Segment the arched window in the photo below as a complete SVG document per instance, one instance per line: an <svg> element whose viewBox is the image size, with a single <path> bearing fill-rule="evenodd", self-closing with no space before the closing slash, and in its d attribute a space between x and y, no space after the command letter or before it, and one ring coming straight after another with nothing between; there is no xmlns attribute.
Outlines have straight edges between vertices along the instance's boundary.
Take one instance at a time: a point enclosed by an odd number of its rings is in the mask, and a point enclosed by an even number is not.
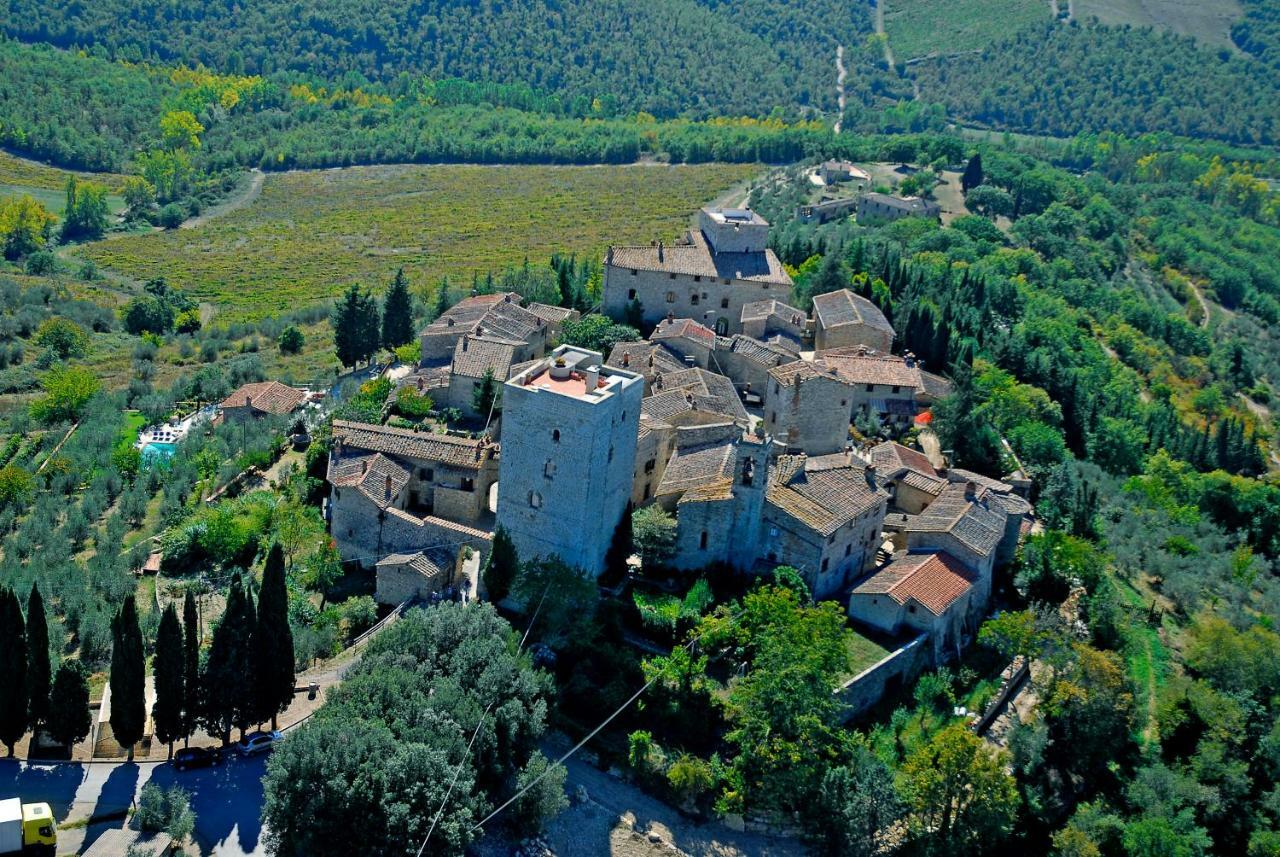
<svg viewBox="0 0 1280 857"><path fill-rule="evenodd" d="M700 535L700 543L699 545L700 549L706 549L708 542L708 535L707 531L702 531Z"/></svg>
<svg viewBox="0 0 1280 857"><path fill-rule="evenodd" d="M668 291L666 294L665 299L667 303L674 303L676 299L675 291Z"/></svg>
<svg viewBox="0 0 1280 857"><path fill-rule="evenodd" d="M552 433L552 438L553 442L558 443L560 442L560 431L556 428Z"/></svg>
<svg viewBox="0 0 1280 857"><path fill-rule="evenodd" d="M728 327L728 320L722 317L717 319L715 325L715 330L718 335L723 336L727 335Z"/></svg>
<svg viewBox="0 0 1280 857"><path fill-rule="evenodd" d="M556 461L549 459L545 462L544 469L544 475L548 480L554 477L556 470Z"/></svg>
<svg viewBox="0 0 1280 857"><path fill-rule="evenodd" d="M529 504L531 508L538 509L542 508L542 496L539 492L531 491L529 495Z"/></svg>

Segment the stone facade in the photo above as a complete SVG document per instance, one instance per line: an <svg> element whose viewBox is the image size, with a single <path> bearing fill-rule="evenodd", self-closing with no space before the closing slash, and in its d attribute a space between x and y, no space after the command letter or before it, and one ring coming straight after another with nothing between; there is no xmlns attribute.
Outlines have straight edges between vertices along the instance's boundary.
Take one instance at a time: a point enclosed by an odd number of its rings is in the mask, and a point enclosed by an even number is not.
<svg viewBox="0 0 1280 857"><path fill-rule="evenodd" d="M958 651L964 641L975 632L982 615L973 599L974 572L944 551L901 555L857 585L850 595L848 610L853 619L889 635L928 633L935 663Z"/></svg>
<svg viewBox="0 0 1280 857"><path fill-rule="evenodd" d="M825 351L818 362L851 385L850 419L872 412L883 421L905 426L909 424L916 414L950 392L950 384L938 375L925 371L921 363L910 355L898 356L877 352L862 346Z"/></svg>
<svg viewBox="0 0 1280 857"><path fill-rule="evenodd" d="M872 192L861 195L858 200L856 219L860 223L895 220L911 216L934 218L940 217L941 208L936 202L918 197L904 197Z"/></svg>
<svg viewBox="0 0 1280 857"><path fill-rule="evenodd" d="M520 306L520 295L513 293L472 296L464 299L429 324L419 335L421 350L420 366L424 368L441 366L451 362L460 339L465 336L476 336L509 343L516 349L512 362L520 363L545 355L551 325L542 317Z"/></svg>
<svg viewBox="0 0 1280 857"><path fill-rule="evenodd" d="M819 364L797 361L770 370L764 398L764 430L791 450L813 455L827 454L844 449L849 440L850 410L855 391L852 386Z"/></svg>
<svg viewBox="0 0 1280 857"><path fill-rule="evenodd" d="M690 319L667 318L658 323L650 335L649 340L662 345L682 357L686 364L706 369L710 362L712 353L716 346L716 334L710 329Z"/></svg>
<svg viewBox="0 0 1280 857"><path fill-rule="evenodd" d="M375 601L385 605L397 605L411 599L422 599L441 591L454 581L458 555L442 548L408 554L390 554L376 564L376 580Z"/></svg>
<svg viewBox="0 0 1280 857"><path fill-rule="evenodd" d="M736 387L745 394L759 398L758 404L762 404L768 388L769 371L774 368L796 362L798 358L794 353L776 344L761 341L743 334L736 334L732 337L718 339L713 359L716 368L733 381Z"/></svg>
<svg viewBox="0 0 1280 857"><path fill-rule="evenodd" d="M885 353L890 351L896 333L879 308L869 300L847 289L843 289L814 297L814 348L820 354L832 348L864 346L869 349Z"/></svg>
<svg viewBox="0 0 1280 857"><path fill-rule="evenodd" d="M888 498L857 460L848 454L820 456L786 455L779 457L769 473L760 553L769 565L788 564L798 568L816 599L831 597L840 592L874 563Z"/></svg>
<svg viewBox="0 0 1280 857"><path fill-rule="evenodd" d="M691 231L683 242L670 245L658 242L650 246L609 248L604 265L603 310L614 319L625 320L629 304L639 302L643 324L652 325L667 317L694 319L722 336L740 331L742 308L749 303L772 299L789 300L793 283L774 253L766 247L769 224L754 213L743 210L702 209L698 229Z"/></svg>
<svg viewBox="0 0 1280 857"><path fill-rule="evenodd" d="M598 576L616 527L630 499L644 383L637 373L603 365L601 354L562 345L549 356L514 376L504 386L503 436L497 521L510 535L522 560L555 556L593 576Z"/></svg>

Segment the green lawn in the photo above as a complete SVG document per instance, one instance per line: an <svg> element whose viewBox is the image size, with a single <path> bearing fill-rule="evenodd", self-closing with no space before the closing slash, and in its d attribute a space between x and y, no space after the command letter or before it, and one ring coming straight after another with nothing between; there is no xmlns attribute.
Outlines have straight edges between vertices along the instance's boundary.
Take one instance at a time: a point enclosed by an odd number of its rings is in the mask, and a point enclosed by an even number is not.
<svg viewBox="0 0 1280 857"><path fill-rule="evenodd" d="M1158 740L1156 718L1157 696L1167 677L1170 665L1170 653L1161 638L1158 630L1145 621L1150 602L1130 582L1117 580L1117 588L1124 602L1130 609L1130 621L1126 628L1125 658L1136 692L1139 739L1148 744Z"/></svg>
<svg viewBox="0 0 1280 857"><path fill-rule="evenodd" d="M65 188L67 178L72 172L14 156L0 150L0 185L10 185L59 191ZM119 174L74 172L78 178L107 186L111 191L121 191L126 177Z"/></svg>
<svg viewBox="0 0 1280 857"><path fill-rule="evenodd" d="M65 209L65 189L55 189L15 184L0 184L0 199L9 197L14 198L29 195L41 203L44 207L57 216L62 217ZM126 207L124 199L120 196L113 194L109 194L107 200L109 212L114 215L120 213Z"/></svg>
<svg viewBox="0 0 1280 857"><path fill-rule="evenodd" d="M542 166L381 166L269 175L259 198L250 205L194 229L120 237L79 248L78 253L92 258L102 267L139 280L158 275L214 306L223 318L253 318L331 298L353 281L381 288L402 265L416 287L426 285L447 274L457 286L469 285L471 276L528 260L543 264L555 251L599 255L609 243L644 243L681 234L695 209L759 170L757 166L712 164L681 166L550 167Z"/></svg>
<svg viewBox="0 0 1280 857"><path fill-rule="evenodd" d="M848 645L851 663L848 677L852 678L890 654L889 650L881 646L870 639L855 632L851 632Z"/></svg>
<svg viewBox="0 0 1280 857"><path fill-rule="evenodd" d="M1044 0L888 0L885 9L885 30L897 61L901 62L931 54L954 54L979 49L1032 23L1049 20L1049 4Z"/></svg>

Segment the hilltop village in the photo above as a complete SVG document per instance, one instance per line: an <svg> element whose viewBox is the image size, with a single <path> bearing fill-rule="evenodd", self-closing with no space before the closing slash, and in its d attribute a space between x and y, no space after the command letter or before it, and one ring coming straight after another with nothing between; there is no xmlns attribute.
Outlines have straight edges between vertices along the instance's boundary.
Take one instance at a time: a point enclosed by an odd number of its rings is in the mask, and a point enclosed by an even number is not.
<svg viewBox="0 0 1280 857"><path fill-rule="evenodd" d="M502 293L465 297L419 332L421 361L395 383L487 426L474 436L335 419L327 475L330 492L325 514L342 559L377 569L376 599L387 606L453 588L486 598L482 570L497 530L507 533L521 562L554 557L597 579L624 517L653 504L674 517L675 530L666 568L691 571L719 565L746 575L770 575L779 565L796 569L814 598L842 601L854 626L903 643L921 638L929 657L894 667L915 669L952 658L972 639L990 608L993 572L1013 559L1020 536L1030 525L1029 483L1022 474L980 474L952 467L928 430L929 406L949 393L949 381L911 353L893 354L895 331L873 302L846 289L815 296L811 315L787 304L793 283L767 242L769 223L751 210L705 208L688 234L673 243L609 248L604 265L603 312L651 330L646 340L617 343L609 355L558 343L564 325L580 313ZM893 441L854 444L850 425L873 418L887 436L925 438L924 449ZM485 413L475 410L485 377L504 380Z"/></svg>

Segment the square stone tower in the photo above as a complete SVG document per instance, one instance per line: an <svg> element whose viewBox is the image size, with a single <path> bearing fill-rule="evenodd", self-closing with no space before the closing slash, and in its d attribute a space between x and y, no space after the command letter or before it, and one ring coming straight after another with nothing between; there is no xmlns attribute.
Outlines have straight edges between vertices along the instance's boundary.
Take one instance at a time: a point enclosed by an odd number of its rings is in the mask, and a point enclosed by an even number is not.
<svg viewBox="0 0 1280 857"><path fill-rule="evenodd" d="M603 365L602 354L564 345L506 382L503 389L502 437L496 522L509 533L522 561L555 555L593 577L599 576L616 527L630 498L644 382L641 374Z"/></svg>

